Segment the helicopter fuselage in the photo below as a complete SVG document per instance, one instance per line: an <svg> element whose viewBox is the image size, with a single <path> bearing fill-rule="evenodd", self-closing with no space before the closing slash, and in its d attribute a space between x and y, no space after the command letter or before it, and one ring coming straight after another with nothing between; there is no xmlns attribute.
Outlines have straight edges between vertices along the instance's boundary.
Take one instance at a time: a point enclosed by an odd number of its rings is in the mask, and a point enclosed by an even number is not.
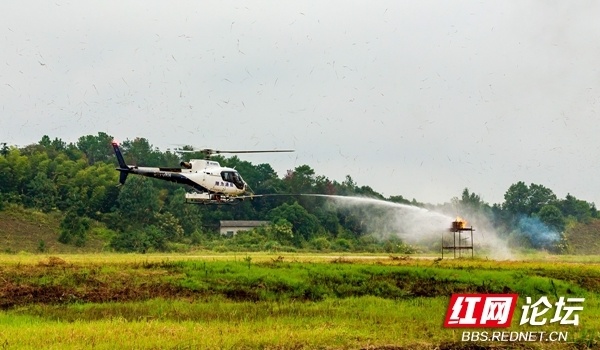
<svg viewBox="0 0 600 350"><path fill-rule="evenodd" d="M143 167L125 164L123 157L117 144L113 142L113 147L119 163L117 170L121 172L120 183L124 184L128 174L134 174L182 184L190 186L196 190L196 195L190 195L188 199L192 199L199 198L197 194L203 194L210 200L214 200L218 201L245 194L248 188L247 185L237 171L233 168L223 167L217 162L210 160L193 159L188 162L181 162L181 167Z"/></svg>
<svg viewBox="0 0 600 350"><path fill-rule="evenodd" d="M188 169L184 167L180 168L146 167L128 166L127 172L134 174L178 183L188 185L200 192L207 192L232 196L241 195L245 193L247 186L239 174L235 169L220 166L219 162L202 160L190 160L191 168Z"/></svg>

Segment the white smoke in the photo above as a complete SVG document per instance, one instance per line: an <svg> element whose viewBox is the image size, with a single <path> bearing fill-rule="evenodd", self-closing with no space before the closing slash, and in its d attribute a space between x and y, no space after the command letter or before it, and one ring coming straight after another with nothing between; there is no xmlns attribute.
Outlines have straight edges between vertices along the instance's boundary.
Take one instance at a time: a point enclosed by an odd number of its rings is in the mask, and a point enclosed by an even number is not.
<svg viewBox="0 0 600 350"><path fill-rule="evenodd" d="M458 206L454 208L463 218L467 220L467 226L472 226L475 230L473 234L473 238L475 249L479 256L485 256L492 259L499 260L510 260L515 258L505 239L500 238L490 219L489 214L474 209Z"/></svg>

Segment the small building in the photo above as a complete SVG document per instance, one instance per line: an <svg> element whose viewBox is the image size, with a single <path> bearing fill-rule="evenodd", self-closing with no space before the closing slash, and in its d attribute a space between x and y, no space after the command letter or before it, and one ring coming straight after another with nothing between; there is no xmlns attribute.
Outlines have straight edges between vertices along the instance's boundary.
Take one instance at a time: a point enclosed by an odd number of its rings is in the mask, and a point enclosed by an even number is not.
<svg viewBox="0 0 600 350"><path fill-rule="evenodd" d="M269 224L269 221L260 221L228 220L220 220L220 226L219 230L220 234L230 237L236 235L240 231L247 231L251 230L256 227L263 226Z"/></svg>

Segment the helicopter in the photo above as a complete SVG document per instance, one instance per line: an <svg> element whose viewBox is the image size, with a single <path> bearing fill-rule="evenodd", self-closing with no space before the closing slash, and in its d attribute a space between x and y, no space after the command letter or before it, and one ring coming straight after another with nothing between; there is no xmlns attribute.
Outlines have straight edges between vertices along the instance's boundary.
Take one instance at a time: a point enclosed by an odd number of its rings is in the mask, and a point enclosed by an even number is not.
<svg viewBox="0 0 600 350"><path fill-rule="evenodd" d="M253 150L225 151L210 149L197 149L189 150L177 149L176 152L184 153L189 152L199 152L205 154L205 159L192 159L180 162L180 167L142 167L126 164L118 143L114 140L112 144L119 166L116 170L120 172L119 183L124 184L129 174L134 174L187 185L193 189L185 194L186 203L195 204L234 204L246 198L251 198L255 196L249 186L235 169L221 166L218 162L209 159L212 154L290 152L294 150Z"/></svg>

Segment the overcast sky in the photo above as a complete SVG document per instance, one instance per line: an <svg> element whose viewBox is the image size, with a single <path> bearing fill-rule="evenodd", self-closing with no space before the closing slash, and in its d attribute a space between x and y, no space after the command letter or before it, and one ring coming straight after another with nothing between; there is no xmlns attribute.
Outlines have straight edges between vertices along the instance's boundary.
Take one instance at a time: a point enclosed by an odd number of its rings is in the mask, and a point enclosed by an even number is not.
<svg viewBox="0 0 600 350"><path fill-rule="evenodd" d="M144 137L163 151L175 143L222 149L296 149L294 154L243 155L239 157L255 164L270 163L279 174L304 164L332 180L343 181L346 175L384 195L398 195L428 203L445 203L468 188L490 203L501 203L508 186L520 181L545 185L562 198L568 193L600 205L600 109L600 2L596 1L254 1L1 1L0 22L0 141L19 146L38 142L43 135L74 143L80 136L105 132L120 140Z"/></svg>

